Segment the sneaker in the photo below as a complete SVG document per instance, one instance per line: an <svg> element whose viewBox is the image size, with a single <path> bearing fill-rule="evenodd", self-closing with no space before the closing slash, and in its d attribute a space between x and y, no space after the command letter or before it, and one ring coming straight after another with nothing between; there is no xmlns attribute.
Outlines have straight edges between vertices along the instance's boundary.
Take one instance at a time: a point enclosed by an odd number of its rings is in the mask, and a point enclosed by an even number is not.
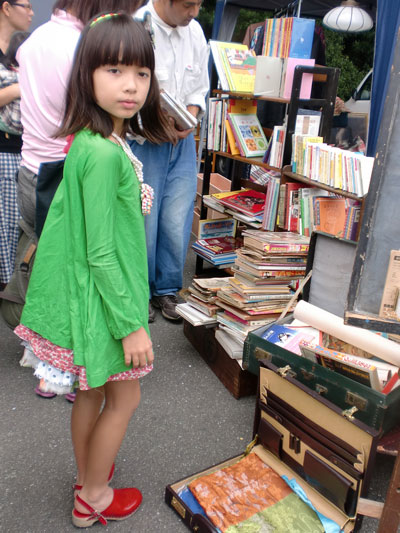
<svg viewBox="0 0 400 533"><path fill-rule="evenodd" d="M155 320L155 311L152 305L151 301L149 301L148 319L148 323L153 323Z"/></svg>
<svg viewBox="0 0 400 533"><path fill-rule="evenodd" d="M162 315L167 319L174 321L179 322L183 319L176 311L176 306L178 302L176 295L172 294L160 296L153 296L152 301L153 306L161 310Z"/></svg>

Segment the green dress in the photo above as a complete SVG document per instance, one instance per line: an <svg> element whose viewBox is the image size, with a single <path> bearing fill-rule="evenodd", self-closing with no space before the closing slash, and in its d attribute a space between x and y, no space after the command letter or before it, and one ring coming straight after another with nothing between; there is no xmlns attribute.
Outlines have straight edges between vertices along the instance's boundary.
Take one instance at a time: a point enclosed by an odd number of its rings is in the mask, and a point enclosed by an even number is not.
<svg viewBox="0 0 400 533"><path fill-rule="evenodd" d="M59 346L74 350L74 364L86 367L88 386L95 387L103 385L111 375L126 371L121 339L142 326L148 332L148 302L149 296L144 221L141 210L140 187L131 162L120 146L86 129L76 135L66 159L63 179L53 199L39 243L21 320L22 324Z"/></svg>

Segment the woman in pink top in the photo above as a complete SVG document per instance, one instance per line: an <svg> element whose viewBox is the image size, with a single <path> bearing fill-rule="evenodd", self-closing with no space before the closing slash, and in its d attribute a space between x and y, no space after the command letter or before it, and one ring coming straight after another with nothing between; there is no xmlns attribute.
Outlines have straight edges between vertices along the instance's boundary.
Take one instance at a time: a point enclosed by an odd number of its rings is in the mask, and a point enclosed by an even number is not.
<svg viewBox="0 0 400 533"><path fill-rule="evenodd" d="M124 11L132 14L143 4L145 0L58 0L53 7L53 13L50 21L36 29L28 40L20 49L17 57L20 67L21 106L23 133L22 160L18 178L18 203L23 220L40 235L50 202L61 179L65 155L64 150L66 140L53 138L60 124L64 109L64 96L76 46L84 25L97 13L105 11ZM39 200L36 205L36 191Z"/></svg>

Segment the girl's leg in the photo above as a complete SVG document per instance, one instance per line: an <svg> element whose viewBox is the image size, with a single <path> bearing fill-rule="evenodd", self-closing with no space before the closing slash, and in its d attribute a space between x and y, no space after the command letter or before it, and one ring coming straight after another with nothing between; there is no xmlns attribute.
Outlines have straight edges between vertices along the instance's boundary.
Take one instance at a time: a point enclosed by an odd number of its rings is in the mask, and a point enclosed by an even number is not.
<svg viewBox="0 0 400 533"><path fill-rule="evenodd" d="M79 496L94 508L100 511L106 509L110 504L113 498L113 491L108 486L107 480L110 470L123 440L129 422L140 401L140 385L139 380L126 380L128 381L109 382L104 385L105 395L105 405L93 428L89 439L87 460L84 484ZM88 511L75 501L75 508L79 511L84 513Z"/></svg>
<svg viewBox="0 0 400 533"><path fill-rule="evenodd" d="M99 415L104 399L104 387L93 389L86 391L77 391L76 396L71 415L71 434L77 468L77 476L76 483L82 485L85 479L89 441L94 427Z"/></svg>

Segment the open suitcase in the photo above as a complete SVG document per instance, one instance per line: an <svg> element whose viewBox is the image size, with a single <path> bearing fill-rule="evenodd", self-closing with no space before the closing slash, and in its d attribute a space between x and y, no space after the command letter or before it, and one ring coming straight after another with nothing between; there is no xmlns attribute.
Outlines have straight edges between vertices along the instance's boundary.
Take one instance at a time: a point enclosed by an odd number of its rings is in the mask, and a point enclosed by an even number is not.
<svg viewBox="0 0 400 533"><path fill-rule="evenodd" d="M387 394L383 394L351 379L293 353L262 338L262 334L270 326L266 326L250 332L245 342L243 358L243 367L258 375L260 359L267 359L279 367L290 365L292 375L299 381L344 410L351 408L355 418L384 433L400 423L400 387ZM338 316L344 316L344 312L355 254L356 244L321 232L314 232L311 238L307 267L307 272L312 269L312 276L304 290L304 299L314 305ZM276 323L284 324L292 320L292 315L288 315Z"/></svg>
<svg viewBox="0 0 400 533"><path fill-rule="evenodd" d="M259 529L279 533L311 533L327 531L326 526L316 527L315 513L307 507L307 511L297 510L292 522L288 523L297 497L292 494L277 503L281 508L271 504L281 488L282 476L286 476L289 482L295 480L316 510L337 524L337 531L351 532L355 530L357 521L357 506L360 497L366 495L375 454L378 432L355 419L349 414L344 417L340 409L294 379L287 368L278 368L267 361L261 361L258 398L256 404L254 427L254 440L248 447L245 453L167 486L165 496L167 504L175 510L191 530L201 533L216 533L220 531L254 531L244 527L250 520L258 520L260 508L258 500L256 507L250 510L247 503L254 498L249 488L256 486L256 482L247 480L246 466L248 461L257 461L261 466L260 470L269 474L271 468L274 472L269 487L262 486L265 507L262 511L267 519L276 520L274 514L278 508L280 515L280 525L274 529ZM233 468L244 468L235 484L230 479L225 487L225 475ZM194 504L185 496L189 483L201 498ZM301 520L302 528L295 526L301 515L309 518ZM244 490L243 506L240 505L241 497L237 490ZM245 518L236 529L232 522ZM205 507L198 507L199 500Z"/></svg>

